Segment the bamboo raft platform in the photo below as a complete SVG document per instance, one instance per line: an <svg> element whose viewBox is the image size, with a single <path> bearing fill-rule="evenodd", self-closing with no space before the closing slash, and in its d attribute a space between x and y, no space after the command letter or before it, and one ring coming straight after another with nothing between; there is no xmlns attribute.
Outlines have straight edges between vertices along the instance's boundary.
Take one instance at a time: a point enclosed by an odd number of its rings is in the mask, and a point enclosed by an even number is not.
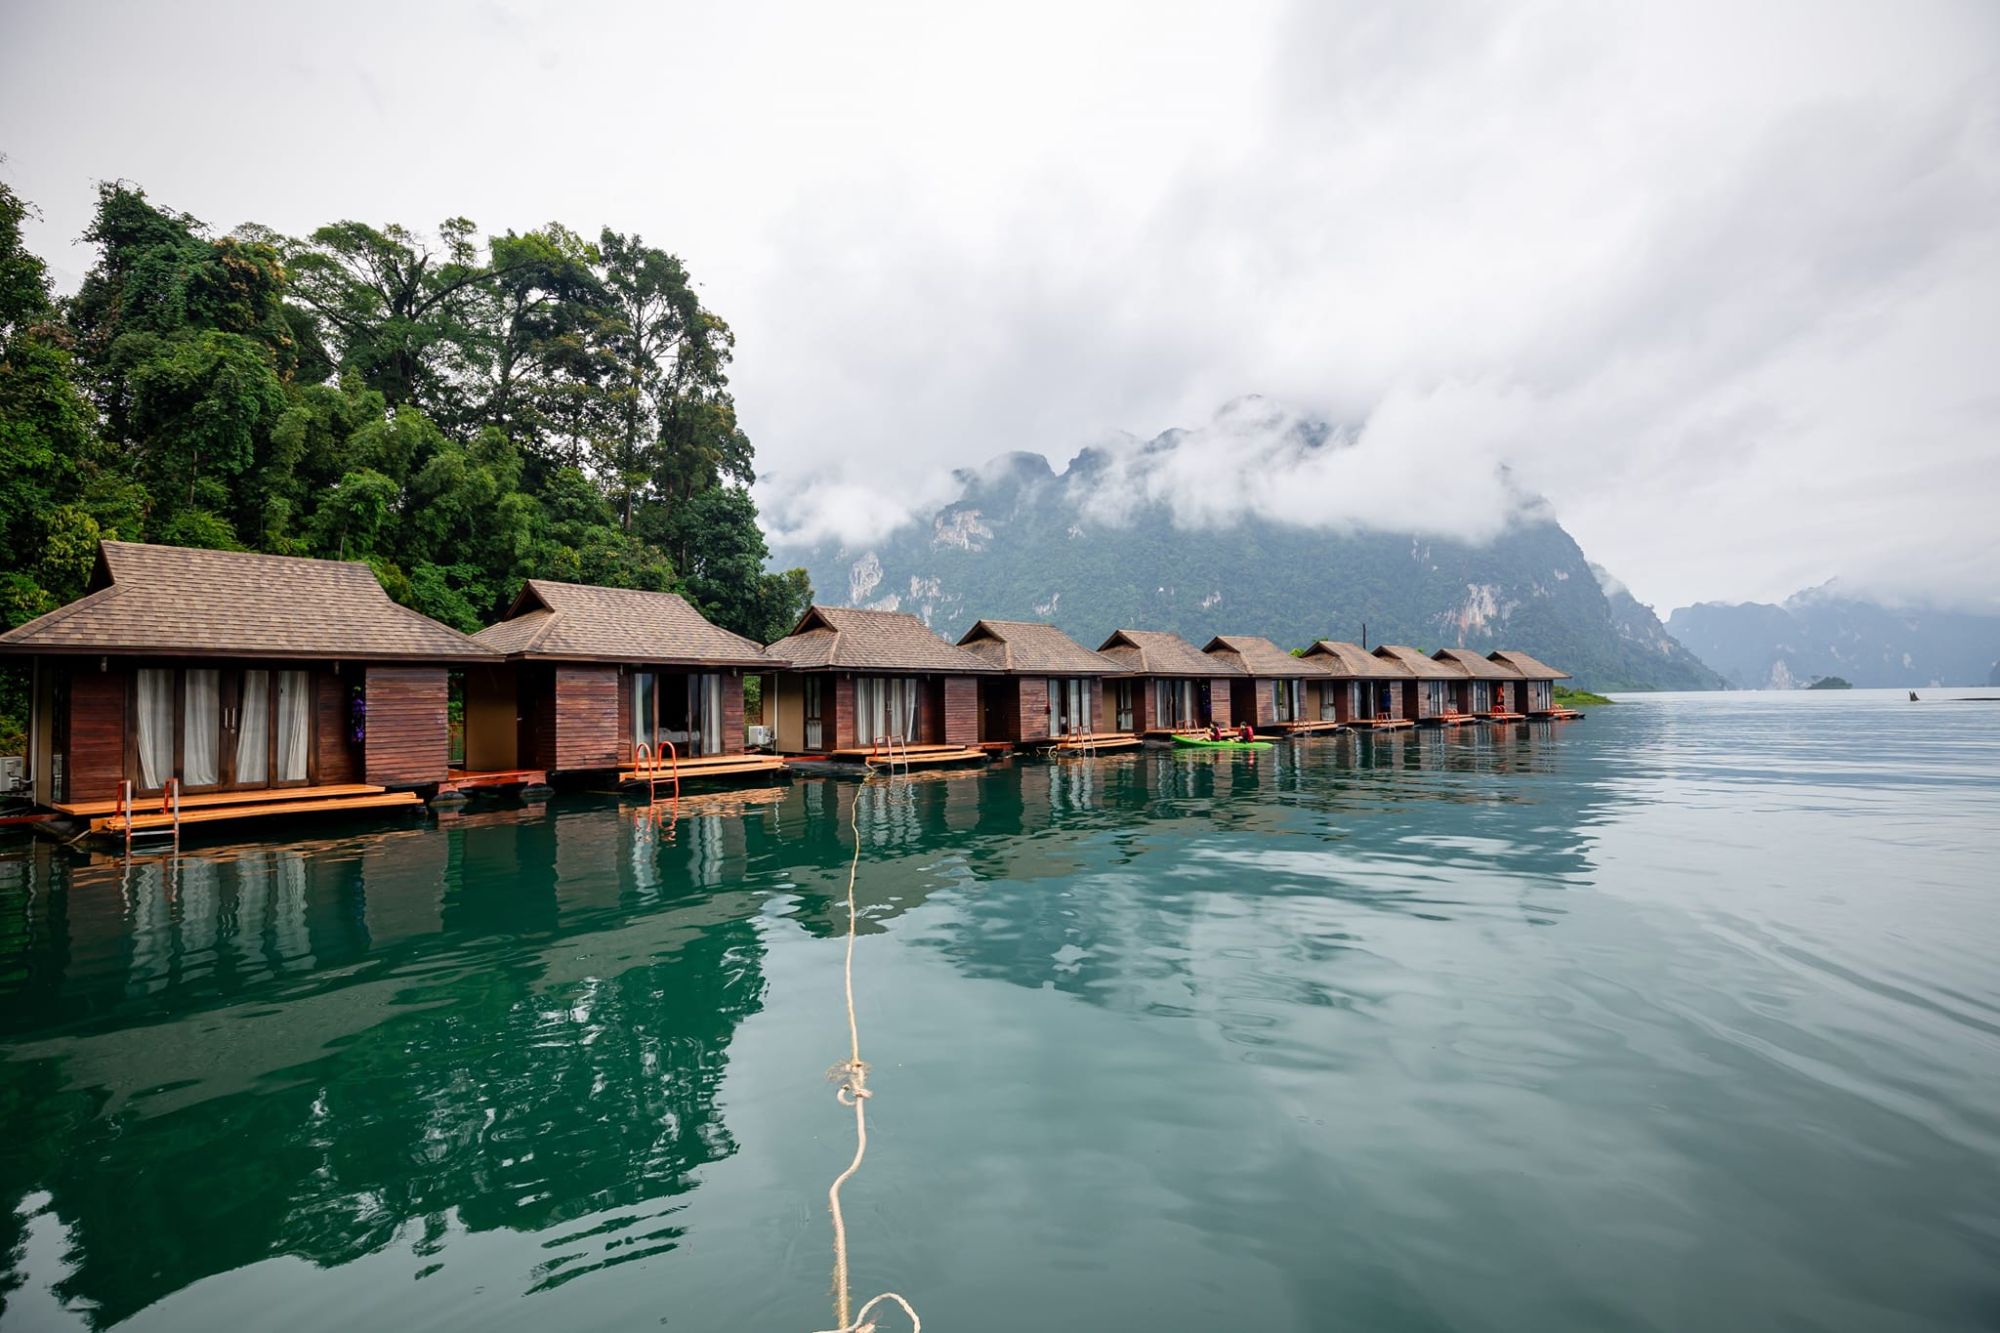
<svg viewBox="0 0 2000 1333"><path fill-rule="evenodd" d="M746 779L788 772L787 760L777 755L742 753L687 758L672 762L651 763L620 771L618 778L620 785L636 785L649 783L672 784L677 774L681 782Z"/></svg>
<svg viewBox="0 0 2000 1333"><path fill-rule="evenodd" d="M1378 717L1376 718L1356 718L1348 724L1353 728L1379 731L1392 731L1412 729L1417 725L1411 719Z"/></svg>
<svg viewBox="0 0 2000 1333"><path fill-rule="evenodd" d="M379 795L387 792L383 786L360 784L341 784L186 794L179 799L185 820L189 811L210 807L265 803L272 804ZM74 818L117 814L122 810L121 801L114 799L53 804L49 808L59 814ZM149 810L163 803L165 797L153 795L134 795L134 810Z"/></svg>
<svg viewBox="0 0 2000 1333"><path fill-rule="evenodd" d="M1143 740L1170 742L1174 736L1205 736L1210 728L1203 726L1190 726L1178 728L1151 728L1140 734ZM1233 730L1233 726L1224 730Z"/></svg>
<svg viewBox="0 0 2000 1333"><path fill-rule="evenodd" d="M1289 736L1332 733L1340 730L1346 725L1335 720L1319 719L1313 720L1274 723L1257 729L1261 732Z"/></svg>
<svg viewBox="0 0 2000 1333"><path fill-rule="evenodd" d="M1527 721L1527 716L1521 713L1498 711L1483 715L1483 720L1492 724L1505 725Z"/></svg>

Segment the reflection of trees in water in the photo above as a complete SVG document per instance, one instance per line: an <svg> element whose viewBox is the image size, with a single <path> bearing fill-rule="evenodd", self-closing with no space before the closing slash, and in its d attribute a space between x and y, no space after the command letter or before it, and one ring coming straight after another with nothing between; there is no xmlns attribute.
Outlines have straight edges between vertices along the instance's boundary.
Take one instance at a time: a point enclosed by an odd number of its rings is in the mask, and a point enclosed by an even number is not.
<svg viewBox="0 0 2000 1333"><path fill-rule="evenodd" d="M282 1254L338 1265L418 1231L435 1237L449 1227L537 1231L616 1214L552 1246L522 1287L545 1286L672 1247L679 1233L664 1218L696 1169L735 1150L714 1103L732 1035L764 994L754 894L720 888L719 866L743 863L742 820L733 836L713 817L685 820L649 864L619 811L599 808L544 817L529 812L381 843L360 839L308 851L279 847L114 867L45 865L46 880L1 882L15 946L7 1008L16 1040L0 1068L0 1245L15 1255L0 1283L17 1286L23 1221L11 1205L45 1190L73 1245L58 1293L107 1325L202 1277Z"/></svg>

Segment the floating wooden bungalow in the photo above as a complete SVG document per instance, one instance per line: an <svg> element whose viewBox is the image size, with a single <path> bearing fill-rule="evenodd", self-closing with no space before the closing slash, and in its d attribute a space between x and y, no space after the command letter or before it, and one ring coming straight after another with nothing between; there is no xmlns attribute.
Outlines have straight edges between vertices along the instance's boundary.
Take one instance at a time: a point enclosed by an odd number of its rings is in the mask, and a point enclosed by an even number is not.
<svg viewBox="0 0 2000 1333"><path fill-rule="evenodd" d="M1415 686L1413 673L1396 659L1379 656L1352 642L1320 640L1306 650L1306 659L1321 663L1327 673L1320 685L1324 703L1331 702L1340 721L1351 726L1390 730L1414 726Z"/></svg>
<svg viewBox="0 0 2000 1333"><path fill-rule="evenodd" d="M765 714L779 754L862 762L878 760L890 749L914 763L951 763L980 758L980 681L997 673L986 659L940 638L912 614L815 605L807 610L791 634L766 648L768 655L787 664L771 679Z"/></svg>
<svg viewBox="0 0 2000 1333"><path fill-rule="evenodd" d="M1546 664L1524 652L1500 650L1488 655L1490 660L1512 668L1520 678L1518 710L1532 717L1577 715L1574 710L1558 708L1554 700L1555 681L1572 679L1570 675Z"/></svg>
<svg viewBox="0 0 2000 1333"><path fill-rule="evenodd" d="M1119 666L1122 673L1107 680L1107 701L1114 730L1143 736L1162 737L1205 729L1211 724L1230 727L1233 718L1229 682L1243 674L1235 663L1203 653L1178 635L1168 632L1122 629L1114 632L1097 651Z"/></svg>
<svg viewBox="0 0 2000 1333"><path fill-rule="evenodd" d="M1452 685L1465 678L1464 670L1452 663L1435 659L1405 645L1382 645L1374 650L1374 656L1397 663L1408 670L1413 679L1406 682L1406 694L1402 716L1407 720L1421 724L1442 725L1461 720L1465 715L1458 711L1453 700Z"/></svg>
<svg viewBox="0 0 2000 1333"><path fill-rule="evenodd" d="M366 564L104 541L85 597L0 636L0 653L32 659L30 760L34 799L44 807L109 826L129 782L139 831L171 824L177 795L181 823L408 804L448 780L448 673L494 662L491 652L461 633L392 602Z"/></svg>
<svg viewBox="0 0 2000 1333"><path fill-rule="evenodd" d="M1117 663L1088 649L1054 626L1044 623L981 619L959 640L959 647L987 661L997 672L978 681L981 742L1075 750L1096 750L1137 745L1137 736L1112 730L1105 712L1105 678L1124 669Z"/></svg>
<svg viewBox="0 0 2000 1333"><path fill-rule="evenodd" d="M783 771L779 760L745 753L744 675L769 670L773 661L756 642L713 625L680 595L532 579L524 585L504 619L473 637L499 660L465 672L465 768L473 774L617 772L622 782L641 782L668 772L683 778L740 778Z"/></svg>
<svg viewBox="0 0 2000 1333"><path fill-rule="evenodd" d="M1217 636L1204 646L1203 653L1234 665L1239 674L1229 682L1232 718L1239 723L1248 720L1260 731L1294 734L1336 730L1341 726L1336 700L1324 686L1329 674L1324 661L1292 655L1269 639L1256 636Z"/></svg>
<svg viewBox="0 0 2000 1333"><path fill-rule="evenodd" d="M1514 706L1514 691L1522 682L1519 673L1509 665L1462 648L1445 648L1434 654L1434 659L1456 666L1464 672L1464 676L1452 684L1452 703L1460 714L1497 722L1521 721L1525 715Z"/></svg>

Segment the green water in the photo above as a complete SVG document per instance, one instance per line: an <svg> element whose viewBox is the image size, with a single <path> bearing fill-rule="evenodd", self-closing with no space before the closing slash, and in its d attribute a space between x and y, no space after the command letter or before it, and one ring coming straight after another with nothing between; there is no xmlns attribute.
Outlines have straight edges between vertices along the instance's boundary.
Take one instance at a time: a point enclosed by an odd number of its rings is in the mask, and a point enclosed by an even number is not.
<svg viewBox="0 0 2000 1333"><path fill-rule="evenodd" d="M906 1292L934 1330L1993 1329L2000 1318L2000 707L1852 693L1628 702L1558 730L1305 740L1260 755L1146 753L880 786L803 779L766 802L692 810L666 838L612 798L575 795L535 809L483 807L440 827L326 829L318 842L211 845L126 868L18 840L0 845L0 1249L7 1329L817 1330L831 1326L826 1188L853 1148L825 1071L846 1049L839 983L849 816L861 800L863 932L857 962L864 1053L874 1064L870 1159L849 1193L857 1290Z"/></svg>

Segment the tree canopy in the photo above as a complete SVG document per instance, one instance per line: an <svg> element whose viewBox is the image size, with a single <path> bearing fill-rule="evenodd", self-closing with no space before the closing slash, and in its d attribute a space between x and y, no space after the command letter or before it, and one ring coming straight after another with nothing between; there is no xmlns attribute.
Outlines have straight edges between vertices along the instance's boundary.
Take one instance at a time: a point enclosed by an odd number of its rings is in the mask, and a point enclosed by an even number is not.
<svg viewBox="0 0 2000 1333"><path fill-rule="evenodd" d="M398 225L339 220L296 239L251 224L223 237L124 182L103 185L88 240L96 261L73 298L54 300L45 266L21 242L29 206L0 184L0 620L15 625L78 594L100 536L369 561L398 600L467 631L498 618L528 576L683 592L720 624L764 642L784 634L810 594L802 570L771 574L752 499L753 448L738 423L728 381L734 334L701 300L685 265L670 253L607 227L593 241L561 224L485 237L469 219L451 218L429 236Z"/></svg>
<svg viewBox="0 0 2000 1333"><path fill-rule="evenodd" d="M767 551L749 492L754 459L728 387L734 334L700 299L686 266L673 254L606 227L592 240L559 224L485 237L469 219L450 218L428 236L398 225L339 220L296 239L251 224L223 237L124 182L103 184L87 240L96 261L72 298L56 300L45 265L22 242L31 207L0 182L0 629L23 622L81 594L100 537L367 561L395 599L468 632L497 619L529 576L684 593L716 623L763 642L783 636L811 596L804 571L766 572ZM0 687L0 719L19 712L19 684Z"/></svg>

